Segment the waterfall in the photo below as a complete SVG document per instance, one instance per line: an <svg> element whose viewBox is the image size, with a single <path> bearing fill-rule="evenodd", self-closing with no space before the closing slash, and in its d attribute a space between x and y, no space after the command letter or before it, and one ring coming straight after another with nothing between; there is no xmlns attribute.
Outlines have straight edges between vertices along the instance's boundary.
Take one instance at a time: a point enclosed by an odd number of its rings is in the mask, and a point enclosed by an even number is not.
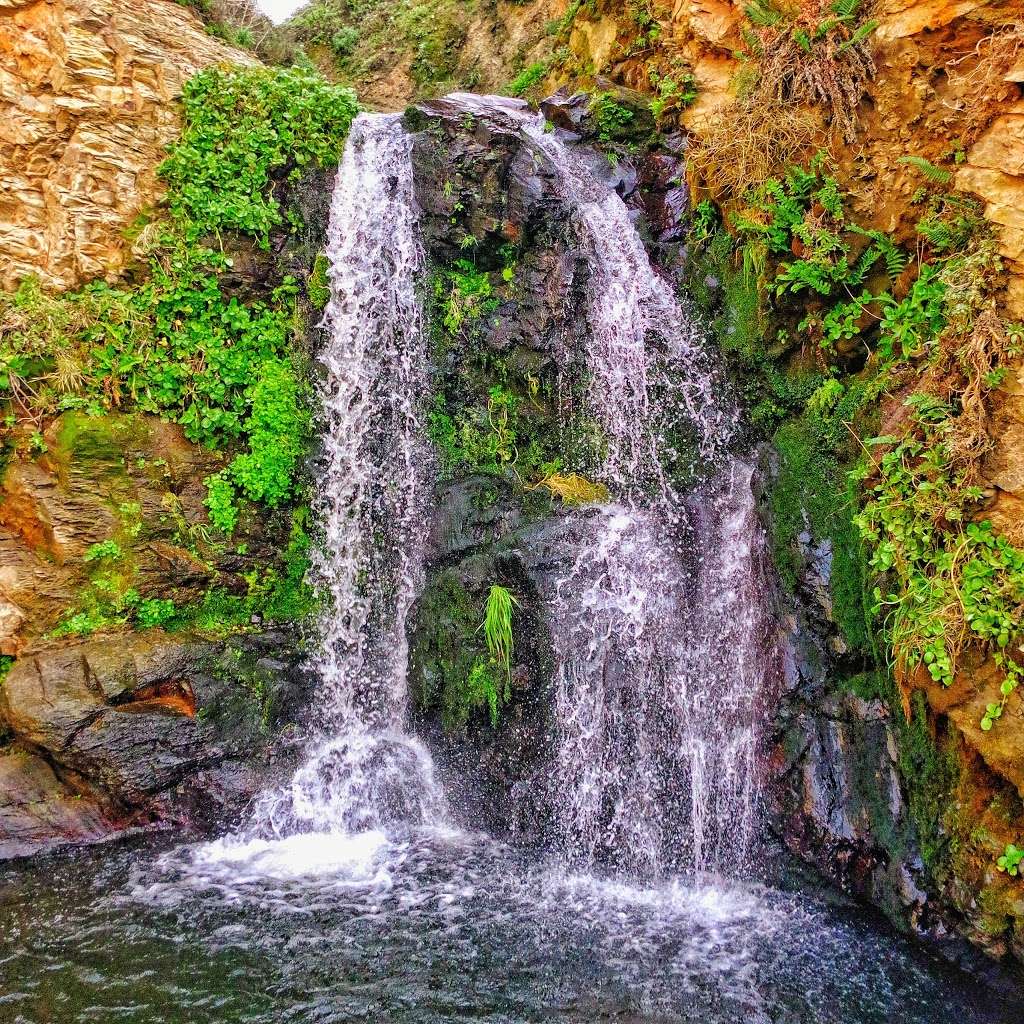
<svg viewBox="0 0 1024 1024"><path fill-rule="evenodd" d="M699 325L652 266L622 198L605 186L555 137L534 124L526 131L552 167L588 263L586 364L589 377L589 413L602 427L607 452L600 473L618 503L594 513L578 513L583 538L578 554L545 593L555 648L557 772L548 798L558 843L571 858L588 863L599 859L645 875L668 869L727 870L747 856L758 814L757 704L773 661L768 628L762 533L756 517L751 467L731 454L739 410L703 340ZM683 497L669 479L665 466L679 462L717 466L712 480Z"/></svg>
<svg viewBox="0 0 1024 1024"><path fill-rule="evenodd" d="M749 465L732 455L739 413L695 321L652 266L624 203L555 138L523 117L523 141L551 166L586 264L588 414L601 426L606 452L599 474L613 497L607 506L564 513L581 542L542 585L554 652L555 729L549 785L532 788L526 799L546 805L556 845L573 863L606 862L647 878L668 870L726 870L746 855L757 818L757 705L770 659L758 526ZM425 266L414 193L410 142L398 115L361 115L353 124L333 196L327 248L331 285L322 389L324 453L313 507L323 535L313 568L325 600L312 667L320 679L313 728L303 762L288 784L259 798L244 854L219 846L210 857L231 860L278 842L284 866L332 863L305 847L297 859L293 841L326 839L328 851L400 827L445 823L446 807L427 748L407 732L407 616L422 587L432 467L422 408L429 386L427 335L416 287ZM718 467L705 483L681 489L669 468L698 463Z"/></svg>
<svg viewBox="0 0 1024 1024"><path fill-rule="evenodd" d="M427 384L426 336L415 284L425 261L418 235L409 141L397 115L360 115L353 124L333 195L327 245L332 295L324 319L330 336L321 357L325 373L322 389L324 459L314 498L314 512L323 532L313 571L326 600L317 628L319 642L312 666L319 678L314 735L304 762L286 788L263 795L256 816L262 830L276 836L305 832L351 833L391 824L437 820L443 813L443 800L426 747L405 732L407 659L406 616L422 584L425 512L430 460L419 406Z"/></svg>
<svg viewBox="0 0 1024 1024"><path fill-rule="evenodd" d="M590 409L601 428L608 450L600 473L621 494L638 495L644 489L662 494L670 488L665 475L665 465L686 454L678 450L677 434L685 433L702 459L719 457L736 428L739 413L717 364L710 358L694 318L685 312L669 283L655 272L625 203L614 190L597 181L584 163L541 125L529 123L524 127L532 143L554 168L556 180L571 210L580 249L587 259L589 333L587 351Z"/></svg>

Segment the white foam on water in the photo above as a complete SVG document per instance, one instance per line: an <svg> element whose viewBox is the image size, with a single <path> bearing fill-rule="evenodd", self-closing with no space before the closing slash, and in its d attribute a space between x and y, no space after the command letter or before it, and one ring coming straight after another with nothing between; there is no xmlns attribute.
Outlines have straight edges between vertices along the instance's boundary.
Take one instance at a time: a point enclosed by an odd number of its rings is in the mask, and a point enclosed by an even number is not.
<svg viewBox="0 0 1024 1024"><path fill-rule="evenodd" d="M380 884L388 878L383 862L390 845L387 835L378 830L345 835L337 832L319 832L301 833L274 840L256 838L242 839L227 837L196 848L192 864L198 874L226 871L240 884L267 878L285 881L327 875L358 884Z"/></svg>

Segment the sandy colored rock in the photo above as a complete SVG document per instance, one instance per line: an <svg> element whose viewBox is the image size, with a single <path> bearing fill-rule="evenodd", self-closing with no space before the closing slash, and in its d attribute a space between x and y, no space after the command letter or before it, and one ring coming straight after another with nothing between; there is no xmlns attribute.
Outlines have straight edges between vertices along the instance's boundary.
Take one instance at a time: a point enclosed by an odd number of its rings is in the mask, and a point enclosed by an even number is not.
<svg viewBox="0 0 1024 1024"><path fill-rule="evenodd" d="M980 10L991 15L998 14L998 8L1004 0L881 0L872 13L881 21L877 32L879 39L896 39L912 36L923 31L935 31L944 27L962 16L971 14Z"/></svg>
<svg viewBox="0 0 1024 1024"><path fill-rule="evenodd" d="M206 34L196 14L171 0L139 0L130 4L109 0L22 0L1 0L0 5L0 249L5 257L0 268L0 285L9 289L28 274L36 275L49 287L68 288L98 276L115 276L128 257L124 230L163 193L155 172L169 143L179 132L179 113L174 101L185 81L200 68L222 61L252 62L253 57Z"/></svg>

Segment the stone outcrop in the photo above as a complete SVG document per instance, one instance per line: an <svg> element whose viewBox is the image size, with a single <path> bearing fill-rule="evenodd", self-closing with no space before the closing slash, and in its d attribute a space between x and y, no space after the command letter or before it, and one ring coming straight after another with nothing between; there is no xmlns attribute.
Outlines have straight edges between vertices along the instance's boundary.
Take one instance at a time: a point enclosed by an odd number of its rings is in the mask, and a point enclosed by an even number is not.
<svg viewBox="0 0 1024 1024"><path fill-rule="evenodd" d="M79 608L93 583L107 569L114 569L120 585L133 588L141 598L173 599L180 606L199 601L210 586L218 585L246 592L241 574L271 560L277 542L258 519L235 541L247 545L244 557L229 551L214 552L208 543L204 477L223 466L223 456L187 442L180 427L149 416L118 413L95 417L68 412L45 427L42 454L15 456L0 480L0 654L16 656L42 643L60 622ZM113 565L85 559L89 547L112 539L121 551Z"/></svg>
<svg viewBox="0 0 1024 1024"><path fill-rule="evenodd" d="M208 35L195 14L172 0L140 0L130 3L101 0L1 0L0 5L0 253L0 286L10 288L27 275L36 275L48 288L69 288L94 278L115 276L131 255L125 232L163 193L155 172L167 146L179 133L179 112L175 102L184 82L200 68L223 61L250 63L253 57Z"/></svg>
<svg viewBox="0 0 1024 1024"><path fill-rule="evenodd" d="M265 771L274 759L274 737L297 713L306 696L304 678L294 661L282 661L282 651L293 648L293 639L277 633L246 637L226 645L149 631L62 647L19 659L0 686L0 726L9 741L0 748L0 858L21 855L68 842L89 842L170 819L182 825L201 826L237 813L266 780Z"/></svg>

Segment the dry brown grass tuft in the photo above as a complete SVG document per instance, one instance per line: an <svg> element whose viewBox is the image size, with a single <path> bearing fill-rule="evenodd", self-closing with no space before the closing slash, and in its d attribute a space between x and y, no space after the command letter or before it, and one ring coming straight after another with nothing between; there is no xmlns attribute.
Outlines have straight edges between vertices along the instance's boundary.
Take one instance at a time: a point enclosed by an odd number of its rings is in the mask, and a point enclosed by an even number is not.
<svg viewBox="0 0 1024 1024"><path fill-rule="evenodd" d="M771 100L777 103L804 103L821 106L828 110L833 124L848 144L856 141L856 111L876 70L870 39L871 24L857 26L836 19L829 3L824 0L805 0L798 11L771 24L754 28L749 36L760 64L760 77L755 91L762 101Z"/></svg>
<svg viewBox="0 0 1024 1024"><path fill-rule="evenodd" d="M718 202L742 196L747 190L763 183L782 167L801 160L824 146L826 141L819 120L810 112L786 103L751 96L737 101L735 105L716 112L687 154L688 171L693 184L709 193Z"/></svg>
<svg viewBox="0 0 1024 1024"><path fill-rule="evenodd" d="M929 390L940 395L948 401L958 401L960 410L953 420L948 439L948 449L951 463L962 473L965 485L975 485L981 481L983 461L996 443L990 428L991 396L1000 378L999 371L1012 355L1012 342L1005 323L993 308L979 314L966 337L950 330L942 337L938 358L927 375Z"/></svg>
<svg viewBox="0 0 1024 1024"><path fill-rule="evenodd" d="M551 474L539 482L535 487L544 487L554 496L558 497L567 505L576 505L607 502L609 498L608 489L602 484L593 482L578 474Z"/></svg>

